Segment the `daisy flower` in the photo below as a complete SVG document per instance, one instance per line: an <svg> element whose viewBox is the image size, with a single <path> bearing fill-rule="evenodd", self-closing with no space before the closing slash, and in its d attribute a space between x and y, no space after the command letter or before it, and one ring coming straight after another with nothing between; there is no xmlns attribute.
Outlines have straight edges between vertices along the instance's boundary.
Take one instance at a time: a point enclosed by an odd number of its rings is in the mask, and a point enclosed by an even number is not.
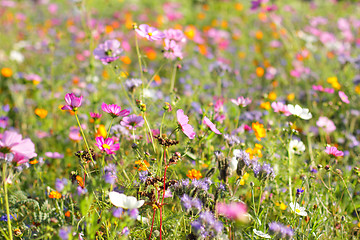
<svg viewBox="0 0 360 240"><path fill-rule="evenodd" d="M254 234L259 237L261 238L270 239L271 239L271 236L270 235L258 230L254 229L253 230Z"/></svg>
<svg viewBox="0 0 360 240"><path fill-rule="evenodd" d="M291 140L289 144L289 151L293 153L301 155L300 154L305 151L305 146L302 141L297 140L295 139L296 140Z"/></svg>
<svg viewBox="0 0 360 240"><path fill-rule="evenodd" d="M297 203L290 203L290 205L289 205L292 211L301 216L307 216L307 212L306 212L304 207L302 207Z"/></svg>
<svg viewBox="0 0 360 240"><path fill-rule="evenodd" d="M97 59L101 60L104 65L106 65L118 59L119 58L118 54L119 56L123 50L120 48L120 44L121 45L119 41L115 39L116 40L108 40L101 44L93 51L94 57L96 59Z"/></svg>
<svg viewBox="0 0 360 240"><path fill-rule="evenodd" d="M127 196L124 194L119 193L114 191L113 191L109 193L110 202L117 207L119 207L125 209L136 209L141 207L145 202L144 200L140 200L138 201L135 197L131 196Z"/></svg>
<svg viewBox="0 0 360 240"><path fill-rule="evenodd" d="M231 99L231 102L240 107L245 107L251 103L252 101L252 100L248 98L243 98L245 97L241 96L236 99Z"/></svg>

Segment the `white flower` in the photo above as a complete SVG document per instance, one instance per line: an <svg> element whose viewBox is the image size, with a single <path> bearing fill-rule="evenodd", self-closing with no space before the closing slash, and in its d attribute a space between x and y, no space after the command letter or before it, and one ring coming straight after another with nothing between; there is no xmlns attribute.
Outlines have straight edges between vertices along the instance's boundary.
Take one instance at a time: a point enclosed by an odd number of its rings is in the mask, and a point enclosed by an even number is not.
<svg viewBox="0 0 360 240"><path fill-rule="evenodd" d="M232 157L229 164L230 172L232 174L234 174L235 173L237 169L238 161L236 157Z"/></svg>
<svg viewBox="0 0 360 240"><path fill-rule="evenodd" d="M138 214L137 219L138 221L145 224L145 223L148 224L149 224L149 219L145 217L143 217L139 215Z"/></svg>
<svg viewBox="0 0 360 240"><path fill-rule="evenodd" d="M292 210L293 211L297 214L301 216L307 216L307 212L306 212L304 207L299 207L301 206L297 203L290 203L290 207Z"/></svg>
<svg viewBox="0 0 360 240"><path fill-rule="evenodd" d="M299 154L299 155L303 152L305 151L305 146L303 142L301 141L299 141L295 139L296 140L291 140L289 144L289 151L292 153Z"/></svg>
<svg viewBox="0 0 360 240"><path fill-rule="evenodd" d="M11 51L9 56L10 60L16 61L18 63L22 63L24 61L24 57L19 51L13 50Z"/></svg>
<svg viewBox="0 0 360 240"><path fill-rule="evenodd" d="M299 105L295 105L295 108L293 105L289 104L287 106L290 113L296 116L297 116L302 119L307 120L311 119L312 118L312 114L309 111L309 109L300 107Z"/></svg>
<svg viewBox="0 0 360 240"><path fill-rule="evenodd" d="M253 229L254 234L262 238L269 239L271 239L271 236L268 234L266 234L261 231L259 231L255 229Z"/></svg>
<svg viewBox="0 0 360 240"><path fill-rule="evenodd" d="M140 200L138 201L135 197L131 196L126 196L125 194L121 194L113 191L109 193L110 202L117 207L119 207L125 209L132 209L139 208L143 205L145 201L144 200Z"/></svg>

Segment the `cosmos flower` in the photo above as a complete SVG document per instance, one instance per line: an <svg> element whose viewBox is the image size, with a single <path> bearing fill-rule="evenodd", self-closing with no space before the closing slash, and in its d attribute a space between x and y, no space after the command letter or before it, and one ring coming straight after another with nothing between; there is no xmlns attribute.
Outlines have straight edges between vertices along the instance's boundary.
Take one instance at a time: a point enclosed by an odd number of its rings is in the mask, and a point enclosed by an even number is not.
<svg viewBox="0 0 360 240"><path fill-rule="evenodd" d="M242 222L248 222L249 220L249 218L247 214L247 208L245 204L238 202L232 202L228 204L219 202L217 205L217 207L216 211L220 214L232 220L234 220Z"/></svg>
<svg viewBox="0 0 360 240"><path fill-rule="evenodd" d="M137 127L139 127L143 126L144 122L144 120L142 116L138 116L134 114L131 115L123 118L120 124L123 126L127 127L130 130L136 130Z"/></svg>
<svg viewBox="0 0 360 240"><path fill-rule="evenodd" d="M117 207L119 207L125 209L136 209L141 207L145 202L144 200L140 200L138 201L135 197L131 196L127 196L124 194L119 193L114 191L113 191L109 193L110 202Z"/></svg>
<svg viewBox="0 0 360 240"><path fill-rule="evenodd" d="M303 152L305 151L305 146L302 141L296 140L298 139L293 139L295 140L291 140L289 144L289 151L292 153L299 154L299 155Z"/></svg>
<svg viewBox="0 0 360 240"><path fill-rule="evenodd" d="M77 97L76 97L74 93L67 93L65 96L65 100L68 105L65 105L60 109L65 110L70 110L75 111L80 107L82 102L83 96Z"/></svg>
<svg viewBox="0 0 360 240"><path fill-rule="evenodd" d="M344 92L340 91L339 90L338 94L342 102L349 104L350 102L348 99L348 97Z"/></svg>
<svg viewBox="0 0 360 240"><path fill-rule="evenodd" d="M336 147L332 146L334 147L327 146L325 152L330 155L332 155L336 157L344 156L344 152L343 152L339 150Z"/></svg>
<svg viewBox="0 0 360 240"><path fill-rule="evenodd" d="M307 108L302 108L301 106L297 105L293 106L292 104L288 104L287 106L290 113L302 119L307 120L311 119L312 117L312 115Z"/></svg>
<svg viewBox="0 0 360 240"><path fill-rule="evenodd" d="M189 124L188 125L189 120L188 116L185 115L182 109L179 109L177 112L177 118L179 125L180 125L183 132L189 139L194 139L196 133L195 132L193 127Z"/></svg>
<svg viewBox="0 0 360 240"><path fill-rule="evenodd" d="M114 118L119 116L124 117L128 116L130 112L130 111L126 109L122 110L121 111L121 107L115 104L110 104L102 103L101 107L103 111L108 113Z"/></svg>
<svg viewBox="0 0 360 240"><path fill-rule="evenodd" d="M97 59L101 60L104 65L106 65L118 59L120 57L119 56L123 50L120 48L120 44L121 45L119 41L115 39L116 40L108 40L101 44L93 51L94 57L96 59Z"/></svg>
<svg viewBox="0 0 360 240"><path fill-rule="evenodd" d="M286 116L290 116L291 114L289 110L288 109L287 105L284 104L280 102L273 102L271 105L272 109L273 107L274 112L278 112L282 113Z"/></svg>
<svg viewBox="0 0 360 240"><path fill-rule="evenodd" d="M326 117L322 117L324 116L320 117L319 117L318 121L316 123L317 126L324 129L324 131L328 134L336 130L336 128L335 124L331 120Z"/></svg>
<svg viewBox="0 0 360 240"><path fill-rule="evenodd" d="M165 45L164 50L165 48L164 55L165 58L173 60L177 58L182 59L183 57L181 45L179 45L176 41L167 39L165 39Z"/></svg>
<svg viewBox="0 0 360 240"><path fill-rule="evenodd" d="M94 144L102 151L104 151L108 154L114 154L115 151L119 150L120 146L120 144L118 143L114 144L114 140L112 138L108 138L104 140L104 139L101 135L100 137L96 137L96 142L98 143Z"/></svg>
<svg viewBox="0 0 360 240"><path fill-rule="evenodd" d="M151 27L145 24L140 24L136 30L135 28L136 33L140 36L144 38L145 38L150 41L159 40L163 38L165 38L165 34L154 27Z"/></svg>
<svg viewBox="0 0 360 240"><path fill-rule="evenodd" d="M61 154L57 152L45 152L45 156L46 156L53 159L60 159L64 158L64 154Z"/></svg>
<svg viewBox="0 0 360 240"><path fill-rule="evenodd" d="M298 215L303 216L307 216L307 212L306 212L304 207L299 207L301 206L297 203L290 203L290 205L289 205L292 211L296 213Z"/></svg>
<svg viewBox="0 0 360 240"><path fill-rule="evenodd" d="M35 146L33 142L28 138L24 139L22 139L22 135L17 133L13 131L5 131L2 136L1 140L0 141L0 158L7 159L11 159L11 160L19 165L28 162L28 160L37 156L35 152Z"/></svg>
<svg viewBox="0 0 360 240"><path fill-rule="evenodd" d="M245 107L251 103L252 101L252 100L248 98L243 98L245 97L241 96L236 99L231 99L231 102L240 107Z"/></svg>
<svg viewBox="0 0 360 240"><path fill-rule="evenodd" d="M213 124L205 115L203 122L203 123L209 127L214 133L221 135L221 132L216 128L215 124Z"/></svg>

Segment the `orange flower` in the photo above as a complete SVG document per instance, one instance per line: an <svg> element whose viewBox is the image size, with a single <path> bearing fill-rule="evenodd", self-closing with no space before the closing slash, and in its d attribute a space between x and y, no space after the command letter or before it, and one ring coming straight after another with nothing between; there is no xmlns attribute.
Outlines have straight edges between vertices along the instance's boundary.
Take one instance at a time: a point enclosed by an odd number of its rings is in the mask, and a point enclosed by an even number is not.
<svg viewBox="0 0 360 240"><path fill-rule="evenodd" d="M262 108L266 110L269 110L271 107L270 102L263 102L260 104L260 108Z"/></svg>
<svg viewBox="0 0 360 240"><path fill-rule="evenodd" d="M260 39L259 40L263 38L263 33L261 31L257 31L255 34L256 39Z"/></svg>
<svg viewBox="0 0 360 240"><path fill-rule="evenodd" d="M12 70L9 68L2 68L1 71L1 75L7 78L12 76L13 74Z"/></svg>
<svg viewBox="0 0 360 240"><path fill-rule="evenodd" d="M264 138L266 135L266 131L263 125L258 122L254 123L252 123L252 129L254 130L255 134L256 137L258 141L261 141L261 138Z"/></svg>
<svg viewBox="0 0 360 240"><path fill-rule="evenodd" d="M35 159L28 162L33 165L34 165L38 163L38 161L39 160Z"/></svg>
<svg viewBox="0 0 360 240"><path fill-rule="evenodd" d="M68 212L65 212L65 217L70 217L71 216L70 211L66 211Z"/></svg>
<svg viewBox="0 0 360 240"><path fill-rule="evenodd" d="M246 151L249 155L251 160L254 156L256 156L260 158L263 156L261 150L264 147L260 144L255 144L255 146L252 150L251 148L246 149Z"/></svg>
<svg viewBox="0 0 360 240"><path fill-rule="evenodd" d="M139 160L134 163L137 165L139 165L134 167L136 169L138 169L138 171L148 171L148 167L151 165L145 160Z"/></svg>
<svg viewBox="0 0 360 240"><path fill-rule="evenodd" d="M42 119L43 119L47 116L48 112L48 111L44 109L36 108L35 110L35 114L41 118Z"/></svg>
<svg viewBox="0 0 360 240"><path fill-rule="evenodd" d="M264 69L260 67L257 67L256 70L256 74L258 77L262 77L264 74Z"/></svg>
<svg viewBox="0 0 360 240"><path fill-rule="evenodd" d="M107 134L107 133L106 129L104 125L99 125L99 126L98 128L95 136L97 137L102 136L104 138L106 138Z"/></svg>
<svg viewBox="0 0 360 240"><path fill-rule="evenodd" d="M62 194L56 191L51 191L49 195L49 198L56 199L60 199L62 195L60 195Z"/></svg>
<svg viewBox="0 0 360 240"><path fill-rule="evenodd" d="M189 170L187 175L186 176L193 180L194 179L200 180L198 179L202 178L202 175L200 171L193 169L191 170Z"/></svg>
<svg viewBox="0 0 360 240"><path fill-rule="evenodd" d="M277 96L275 92L273 91L271 91L268 95L269 100L274 101L276 100Z"/></svg>

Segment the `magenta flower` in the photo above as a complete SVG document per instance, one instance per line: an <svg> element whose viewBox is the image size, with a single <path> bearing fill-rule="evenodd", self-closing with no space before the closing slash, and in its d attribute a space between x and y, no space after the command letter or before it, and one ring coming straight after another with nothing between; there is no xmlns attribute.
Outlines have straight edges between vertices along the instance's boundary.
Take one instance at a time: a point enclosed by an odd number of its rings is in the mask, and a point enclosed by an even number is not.
<svg viewBox="0 0 360 240"><path fill-rule="evenodd" d="M90 113L91 118L95 120L96 119L100 119L102 115L102 114L91 112Z"/></svg>
<svg viewBox="0 0 360 240"><path fill-rule="evenodd" d="M130 111L126 109L122 110L121 111L121 107L115 104L111 104L102 103L102 107L101 105L102 110L108 113L114 118L119 116L124 117L128 116L130 112Z"/></svg>
<svg viewBox="0 0 360 240"><path fill-rule="evenodd" d="M231 103L232 102L238 106L242 107L246 107L248 105L252 102L252 100L248 98L243 98L245 97L241 96L236 99L231 99Z"/></svg>
<svg viewBox="0 0 360 240"><path fill-rule="evenodd" d="M196 134L193 127L189 124L188 123L189 121L188 116L185 115L182 109L179 109L177 112L177 119L180 126L184 134L190 139L194 139L194 138Z"/></svg>
<svg viewBox="0 0 360 240"><path fill-rule="evenodd" d="M286 116L290 116L291 114L289 110L288 109L287 105L284 104L280 102L273 102L271 105L272 109L273 107L274 112L280 112L284 114Z"/></svg>
<svg viewBox="0 0 360 240"><path fill-rule="evenodd" d="M143 126L144 122L144 120L142 116L138 116L134 114L131 115L123 118L123 119L120 124L126 127L130 129L128 130L136 130L137 127L139 127Z"/></svg>
<svg viewBox="0 0 360 240"><path fill-rule="evenodd" d="M96 137L96 142L98 143L94 144L102 151L104 151L108 154L114 154L115 151L119 150L120 146L120 144L118 143L114 144L114 140L112 138L108 138L104 140L104 139L101 135L100 137Z"/></svg>
<svg viewBox="0 0 360 240"><path fill-rule="evenodd" d="M46 156L53 159L60 159L64 158L64 154L61 154L57 152L45 152L45 156Z"/></svg>
<svg viewBox="0 0 360 240"><path fill-rule="evenodd" d="M342 101L343 102L349 104L350 102L348 99L348 97L344 92L340 91L338 93L340 98Z"/></svg>
<svg viewBox="0 0 360 240"><path fill-rule="evenodd" d="M332 155L336 157L344 156L344 154L341 150L340 152L336 147L331 147L327 146L325 151L327 154Z"/></svg>
<svg viewBox="0 0 360 240"><path fill-rule="evenodd" d="M82 140L82 136L80 135L80 131L78 127L74 126L70 127L70 129L69 136L70 140L77 142L81 140Z"/></svg>
<svg viewBox="0 0 360 240"><path fill-rule="evenodd" d="M37 156L35 152L35 146L33 142L28 138L24 139L22 139L22 135L17 133L13 131L5 131L2 136L1 140L0 141L0 158L6 159L11 158L13 162L17 163L19 165L25 163L30 159Z"/></svg>
<svg viewBox="0 0 360 240"><path fill-rule="evenodd" d="M247 208L245 204L238 202L233 202L229 204L223 203L218 203L216 211L221 215L222 215L232 220L234 220L242 222L248 222L249 219L246 214L247 212Z"/></svg>
<svg viewBox="0 0 360 240"><path fill-rule="evenodd" d="M164 50L165 48L164 55L165 58L173 60L177 58L181 59L183 58L181 46L178 44L173 40L165 39L165 45Z"/></svg>
<svg viewBox="0 0 360 240"><path fill-rule="evenodd" d="M336 130L336 128L335 124L331 120L326 117L319 117L318 121L316 123L317 126L324 129L324 131L328 134Z"/></svg>
<svg viewBox="0 0 360 240"><path fill-rule="evenodd" d="M97 59L101 60L104 65L106 65L118 59L119 58L118 54L119 56L123 50L120 47L121 44L120 43L118 40L114 39L115 40L108 40L101 44L93 51L94 57L96 59Z"/></svg>
<svg viewBox="0 0 360 240"><path fill-rule="evenodd" d="M77 97L76 97L74 93L67 93L65 96L65 100L68 105L64 105L61 109L64 110L69 110L76 111L78 107L80 107L82 102L83 96Z"/></svg>
<svg viewBox="0 0 360 240"><path fill-rule="evenodd" d="M135 30L139 36L143 37L149 40L149 41L160 40L160 39L165 38L165 34L157 29L153 27L151 27L145 24L142 24L136 29Z"/></svg>
<svg viewBox="0 0 360 240"><path fill-rule="evenodd" d="M176 29L167 29L169 30L164 30L165 38L170 40L174 40L178 43L182 44L186 43L186 38L182 30Z"/></svg>
<svg viewBox="0 0 360 240"><path fill-rule="evenodd" d="M203 122L203 123L209 127L214 133L221 135L221 132L216 128L215 124L213 124L205 115Z"/></svg>

